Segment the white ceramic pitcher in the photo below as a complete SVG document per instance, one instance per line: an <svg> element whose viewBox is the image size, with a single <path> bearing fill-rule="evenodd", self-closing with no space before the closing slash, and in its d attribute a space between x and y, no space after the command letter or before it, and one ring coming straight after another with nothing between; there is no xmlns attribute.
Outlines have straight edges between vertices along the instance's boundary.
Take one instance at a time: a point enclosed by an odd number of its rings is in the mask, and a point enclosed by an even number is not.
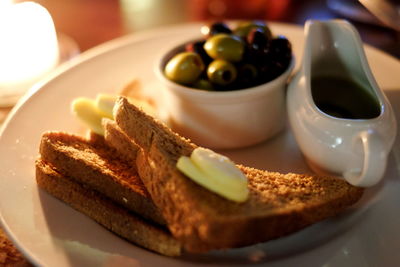
<svg viewBox="0 0 400 267"><path fill-rule="evenodd" d="M351 24L342 20L333 20L329 21L308 21L305 26L305 44L302 64L300 69L289 86L287 94L287 105L290 124L298 144L309 164L316 172L331 173L344 177L351 184L365 187L374 185L382 179L386 168L387 158L396 136L396 121L390 104L382 91L378 86L369 67L359 35ZM356 113L356 109L360 109L364 115L347 115L353 112ZM343 86L343 82L351 82L352 86ZM341 111L339 105L344 106L345 110ZM364 96L368 101L364 101Z"/></svg>

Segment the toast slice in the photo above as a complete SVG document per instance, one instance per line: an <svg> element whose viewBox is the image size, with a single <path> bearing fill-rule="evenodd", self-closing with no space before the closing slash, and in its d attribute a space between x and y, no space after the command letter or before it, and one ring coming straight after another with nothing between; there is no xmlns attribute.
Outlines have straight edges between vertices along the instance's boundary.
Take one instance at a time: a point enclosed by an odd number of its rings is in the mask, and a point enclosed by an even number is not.
<svg viewBox="0 0 400 267"><path fill-rule="evenodd" d="M124 160L128 161L136 170L136 161L137 155L140 149L140 147L127 137L125 133L121 131L115 121L108 119L103 119L102 123L105 132L104 139L108 146L114 148L116 152L120 153L119 157Z"/></svg>
<svg viewBox="0 0 400 267"><path fill-rule="evenodd" d="M129 210L141 215L142 217L163 225L165 221L153 202L148 192L144 186L136 171L136 163L129 164L119 159L115 150L107 146L103 138L99 137L94 141L87 140L82 137L61 132L47 132L42 135L40 146L41 159L45 162L51 164L53 168L67 177L71 177L79 183L83 184L99 192Z"/></svg>
<svg viewBox="0 0 400 267"><path fill-rule="evenodd" d="M185 250L192 252L203 252L215 249L221 249L245 246L277 238L291 233L317 222L336 215L359 200L363 193L363 189L355 187L340 179L310 175L286 174L258 170L251 168L239 166L248 178L250 194L249 199L243 203L236 203L225 199L196 184L176 169L176 162L180 156L189 156L196 146L172 131L167 127L129 103L125 98L119 98L114 109L114 116L119 127L123 131L142 148L137 159L138 172L152 199L163 215L171 232L183 245Z"/></svg>
<svg viewBox="0 0 400 267"><path fill-rule="evenodd" d="M171 236L167 229L140 218L140 217L117 204L98 192L80 184L74 179L65 176L56 171L52 166L39 159L36 162L36 178L38 186L62 201L91 218L95 221L109 230L130 241L140 246L167 256L179 256L182 250L179 242Z"/></svg>

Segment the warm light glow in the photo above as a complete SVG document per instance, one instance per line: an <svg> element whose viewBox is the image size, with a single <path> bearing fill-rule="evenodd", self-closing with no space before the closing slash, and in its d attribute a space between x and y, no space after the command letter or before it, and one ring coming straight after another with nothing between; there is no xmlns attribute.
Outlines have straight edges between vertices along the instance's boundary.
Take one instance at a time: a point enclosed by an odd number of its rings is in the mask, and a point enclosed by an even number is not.
<svg viewBox="0 0 400 267"><path fill-rule="evenodd" d="M125 23L126 28L131 30L135 30L135 27L141 28L148 27L154 19L154 16L158 16L155 14L149 15L147 12L156 4L160 5L162 3L155 0L120 0L120 4L122 13L123 20Z"/></svg>
<svg viewBox="0 0 400 267"><path fill-rule="evenodd" d="M0 10L0 93L1 94L17 90L27 90L32 84L57 65L59 55L57 37L53 22L51 17L47 10L38 4L31 2L5 5L3 1Z"/></svg>
<svg viewBox="0 0 400 267"><path fill-rule="evenodd" d="M145 0L147 1L139 0L120 0L121 4L123 10L126 10L130 12L139 12L144 11L150 8L155 4L157 3L153 0Z"/></svg>
<svg viewBox="0 0 400 267"><path fill-rule="evenodd" d="M15 1L12 0L0 0L0 8L4 7L2 6L10 5Z"/></svg>

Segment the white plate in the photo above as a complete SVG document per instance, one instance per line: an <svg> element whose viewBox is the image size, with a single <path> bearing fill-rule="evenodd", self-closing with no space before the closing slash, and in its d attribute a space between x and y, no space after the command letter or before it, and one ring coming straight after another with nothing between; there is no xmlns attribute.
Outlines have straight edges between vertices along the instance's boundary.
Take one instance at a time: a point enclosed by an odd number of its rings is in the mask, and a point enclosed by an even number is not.
<svg viewBox="0 0 400 267"><path fill-rule="evenodd" d="M38 145L42 132L50 130L63 130L75 133L82 132L82 127L70 113L69 106L72 99L79 96L93 97L99 92L115 92L134 77L140 78L146 88L156 89L152 67L157 53L172 43L192 38L198 34L200 23L175 26L134 35L115 40L83 54L81 58L62 69L45 83L33 90L16 108L2 130L0 141L0 209L3 226L21 251L35 264L50 266L89 266L93 265L114 266L140 265L144 266L191 265L232 263L239 264L251 262L268 263L272 266L379 266L393 266L400 261L400 208L400 187L399 172L400 166L399 139L396 140L394 151L390 156L387 172L383 183L367 191L361 202L356 208L336 218L317 224L289 237L246 248L208 254L200 256L187 256L178 259L163 257L135 246L116 236L83 215L38 189L35 181L34 162L38 154ZM226 153L238 162L268 170L286 172L309 172L288 128L283 134L260 145ZM400 112L400 62L378 50L366 47L367 55L378 82L385 91L395 110ZM283 24L272 24L273 31L287 36L291 41L300 63L303 40L302 28Z"/></svg>

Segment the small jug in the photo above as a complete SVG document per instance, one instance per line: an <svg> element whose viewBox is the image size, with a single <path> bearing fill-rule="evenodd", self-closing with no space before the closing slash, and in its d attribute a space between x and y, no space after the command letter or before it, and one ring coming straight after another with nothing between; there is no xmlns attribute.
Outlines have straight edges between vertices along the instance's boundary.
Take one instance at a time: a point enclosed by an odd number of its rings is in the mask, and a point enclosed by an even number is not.
<svg viewBox="0 0 400 267"><path fill-rule="evenodd" d="M353 185L364 187L372 186L380 181L384 174L386 167L388 155L394 142L396 131L396 121L390 104L382 91L378 86L369 67L358 33L350 23L342 20L331 20L329 21L307 21L305 27L305 43L302 64L299 71L289 85L287 93L287 105L289 121L296 140L304 156L312 169L318 173L327 173L341 176Z"/></svg>

